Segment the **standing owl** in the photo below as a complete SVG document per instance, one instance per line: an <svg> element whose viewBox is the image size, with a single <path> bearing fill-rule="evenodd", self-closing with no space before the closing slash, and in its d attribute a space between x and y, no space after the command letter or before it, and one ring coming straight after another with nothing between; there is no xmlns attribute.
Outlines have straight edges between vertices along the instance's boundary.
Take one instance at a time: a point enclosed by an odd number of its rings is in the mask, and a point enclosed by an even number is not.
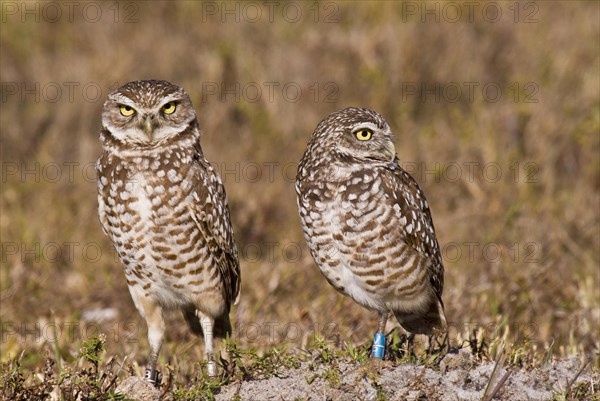
<svg viewBox="0 0 600 401"><path fill-rule="evenodd" d="M213 351L213 336L222 337L231 332L230 306L238 300L240 289L240 269L225 192L221 179L205 158L200 143L201 131L190 98L182 88L165 81L150 80L127 83L109 95L103 107L101 138L103 153L97 163L99 217L104 231L110 238L124 266L126 279L134 304L147 323L151 351L145 378L158 386L160 381L156 366L165 328L162 311L180 309L194 334L204 335L208 374L214 376L217 372Z"/></svg>
<svg viewBox="0 0 600 401"><path fill-rule="evenodd" d="M329 283L337 290L363 306L379 313L379 326L375 338L382 337L389 313L393 312L402 327L413 334L432 334L435 329L443 330L446 324L442 299L443 281L443 264L428 204L422 191L414 179L400 167L393 142L391 129L382 116L375 112L364 108L346 108L330 115L317 125L299 166L296 181L298 205L305 237L314 260ZM377 355L373 347L373 356L382 357Z"/></svg>

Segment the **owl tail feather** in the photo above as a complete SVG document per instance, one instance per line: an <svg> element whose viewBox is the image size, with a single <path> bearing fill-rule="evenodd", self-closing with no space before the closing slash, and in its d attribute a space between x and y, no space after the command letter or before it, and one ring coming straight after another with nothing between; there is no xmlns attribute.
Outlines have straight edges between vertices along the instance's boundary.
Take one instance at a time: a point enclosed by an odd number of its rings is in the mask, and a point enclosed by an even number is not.
<svg viewBox="0 0 600 401"><path fill-rule="evenodd" d="M231 335L232 329L228 311L215 318L214 332L214 336L218 338L225 338L227 334ZM182 310L185 319L190 329L194 334L203 337L203 331L199 319L196 315L194 306L190 306Z"/></svg>
<svg viewBox="0 0 600 401"><path fill-rule="evenodd" d="M409 332L413 334L424 334L428 335L435 334L436 331L439 332L445 331L447 324L444 309L442 303L438 300L434 300L426 312L418 312L394 311L394 315L402 327Z"/></svg>

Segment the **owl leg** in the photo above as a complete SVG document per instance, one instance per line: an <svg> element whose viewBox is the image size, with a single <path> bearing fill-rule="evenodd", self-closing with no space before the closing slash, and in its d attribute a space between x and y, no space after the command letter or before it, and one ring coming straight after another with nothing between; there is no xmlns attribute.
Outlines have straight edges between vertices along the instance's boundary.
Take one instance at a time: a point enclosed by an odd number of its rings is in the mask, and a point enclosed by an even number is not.
<svg viewBox="0 0 600 401"><path fill-rule="evenodd" d="M386 310L386 312L379 312L379 318L378 329L377 333L385 334L385 328L388 318L389 314Z"/></svg>
<svg viewBox="0 0 600 401"><path fill-rule="evenodd" d="M213 340L214 336L214 319L196 309L196 313L200 321L202 328L204 336L205 346L205 350L207 361L207 372L210 377L217 376L217 367L216 363L214 359Z"/></svg>
<svg viewBox="0 0 600 401"><path fill-rule="evenodd" d="M160 372L156 370L157 361L163 338L165 329L161 313L160 322L155 322L157 321L150 322L150 319L147 319L148 329L148 337L151 349L148 366L145 373L145 379L149 382L157 387L160 387L161 377Z"/></svg>
<svg viewBox="0 0 600 401"><path fill-rule="evenodd" d="M378 329L374 336L372 348L371 357L374 358L383 359L385 352L385 346L386 342L385 335L385 328L388 318L389 312L385 311L386 312L379 312L379 320Z"/></svg>
<svg viewBox="0 0 600 401"><path fill-rule="evenodd" d="M130 288L133 300L139 312L146 321L148 329L148 339L151 350L148 365L145 372L145 380L157 387L160 387L161 375L156 369L157 362L165 331L165 326L161 306L149 298L143 295L143 293L135 291L135 289Z"/></svg>

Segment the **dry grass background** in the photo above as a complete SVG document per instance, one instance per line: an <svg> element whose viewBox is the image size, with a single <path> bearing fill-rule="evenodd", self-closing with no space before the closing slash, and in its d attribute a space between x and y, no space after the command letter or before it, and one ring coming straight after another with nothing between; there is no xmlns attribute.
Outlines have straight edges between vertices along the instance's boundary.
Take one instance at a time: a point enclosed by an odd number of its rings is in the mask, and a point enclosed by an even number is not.
<svg viewBox="0 0 600 401"><path fill-rule="evenodd" d="M103 330L107 335L108 352L143 364L147 352L146 329L130 298L121 268L96 218L96 191L92 164L101 152L98 137L102 104L111 87L131 80L157 78L180 84L191 95L204 131L203 146L208 159L219 167L228 193L234 227L242 257L242 298L232 314L239 346L266 349L283 342L302 347L315 331L329 338L360 344L370 341L377 317L333 291L314 266L301 234L293 186L294 171L315 126L328 113L353 104L381 111L395 132L396 150L427 194L446 261L445 302L455 345L472 333L526 346L533 352L550 351L557 355L597 355L600 347L599 253L600 159L599 3L558 1L516 4L521 12L515 22L513 2L496 2L504 14L495 24L480 16L483 4L476 5L473 20L469 22L464 4L457 3L464 15L457 23L443 17L444 3L426 3L441 10L436 16L408 15L408 5L423 11L424 2L291 3L304 12L298 22L289 22L281 15L285 2L275 8L272 23L266 7L256 2L262 13L258 22L248 21L256 15L242 3L209 3L220 11L238 8L238 14L212 15L205 2L97 3L103 15L96 23L92 7L83 19L84 3L77 6L71 22L65 5L57 22L49 22L55 15L40 2L40 22L22 13L23 3L3 3L1 46L2 109L1 114L1 286L2 362L23 353L25 367L40 368L46 353L71 361L84 338ZM161 361L176 365L202 359L202 341L191 337L180 316L172 316ZM464 90L457 102L432 93L408 94L413 85L452 91L455 83ZM494 103L482 94L484 84L501 87L503 97ZM238 97L210 92L221 85L237 89ZM294 87L301 87L302 95L293 103ZM476 85L472 99L467 96L467 85ZM536 22L523 22L534 10ZM17 4L17 15L6 5ZM333 11L332 23L324 20Z"/></svg>

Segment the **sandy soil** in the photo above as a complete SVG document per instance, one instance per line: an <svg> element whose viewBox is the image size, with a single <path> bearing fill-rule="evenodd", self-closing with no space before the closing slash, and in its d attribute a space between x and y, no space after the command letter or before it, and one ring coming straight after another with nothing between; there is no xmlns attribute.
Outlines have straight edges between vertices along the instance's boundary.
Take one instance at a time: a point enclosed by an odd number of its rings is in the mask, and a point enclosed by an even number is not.
<svg viewBox="0 0 600 401"><path fill-rule="evenodd" d="M395 366L383 362L358 365L343 363L333 368L324 364L316 366L306 361L299 369L284 370L278 377L234 383L221 388L215 398L222 401L234 399L264 401L269 400L332 400L339 401L362 400L434 400L446 401L466 400L481 401L494 369L494 363L477 363L468 352L462 351L457 354L449 354L441 361L439 370L410 364ZM577 374L581 367L581 361L576 357L553 362L546 367L534 369L513 369L502 387L495 395L494 400L517 401L558 400L563 400L568 384ZM600 393L592 394L591 388L598 388L600 377L588 366L577 378L571 388L580 392L571 398L576 400L600 400ZM149 400L158 399L159 392L136 377L132 377L120 383L119 390L132 399ZM493 390L506 373L507 369L500 369L489 391ZM162 399L170 399L169 394Z"/></svg>
<svg viewBox="0 0 600 401"><path fill-rule="evenodd" d="M494 368L494 363L476 364L467 352L447 356L442 362L439 371L421 366L407 365L392 367L382 366L374 370L376 375L369 375L366 369L348 364L340 365L341 379L339 386L332 386L330 382L322 377L326 367L322 367L317 371L310 372L304 364L301 369L288 371L286 377L234 384L224 387L216 397L217 400L230 400L236 393L244 400L294 400L299 398L305 400L376 400L379 394L379 399L398 400L437 400L444 401L467 400L481 400ZM564 393L568 382L576 375L581 365L577 358L563 360L543 369L513 371L494 399L510 401L528 400L550 400L556 394ZM600 376L590 374L587 368L577 379L575 383L584 382L595 383L597 387ZM504 376L506 369L501 369L494 384ZM308 385L307 378L320 375ZM597 395L585 399L600 399Z"/></svg>

